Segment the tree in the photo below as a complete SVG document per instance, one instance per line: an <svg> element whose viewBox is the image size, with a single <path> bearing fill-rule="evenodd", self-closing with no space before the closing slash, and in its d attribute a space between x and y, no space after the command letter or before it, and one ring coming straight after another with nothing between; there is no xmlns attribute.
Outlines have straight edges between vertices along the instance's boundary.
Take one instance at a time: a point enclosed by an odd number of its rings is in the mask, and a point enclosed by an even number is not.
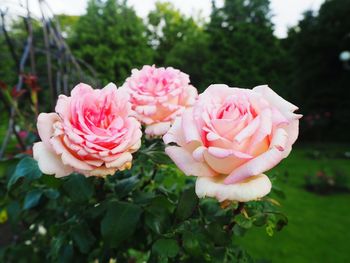
<svg viewBox="0 0 350 263"><path fill-rule="evenodd" d="M281 69L284 54L280 46L279 40L273 35L273 31L268 0L225 0L223 8L217 8L214 3L210 20L207 30L210 36L210 50L211 58L208 62L206 70L206 80L207 84L213 83L225 83L231 86L241 86L250 88L260 84L269 84L282 95L284 90L283 80L278 76Z"/></svg>
<svg viewBox="0 0 350 263"><path fill-rule="evenodd" d="M156 5L155 10L151 11L148 16L148 32L150 40L150 43L156 51L155 60L156 64L161 65L165 65L167 61L168 53L172 51L175 46L184 41L193 34L196 34L200 29L198 25L194 19L190 17L185 16L169 2L157 2Z"/></svg>
<svg viewBox="0 0 350 263"><path fill-rule="evenodd" d="M90 0L88 4L86 15L82 16L77 23L74 34L70 42L74 53L80 58L83 59L97 70L104 84L110 82L122 83L126 77L130 74L131 69L137 67L150 63L152 58L152 49L148 46L145 34L146 29L141 19L138 17L133 9L127 6L126 1L107 0L109 1Z"/></svg>
<svg viewBox="0 0 350 263"><path fill-rule="evenodd" d="M172 66L181 70L190 75L191 83L201 90L205 88L203 82L203 76L204 66L208 60L208 36L203 27L204 22L199 17L198 21L190 17L187 17L174 7L174 5L168 2L163 3L157 2L155 10L151 11L148 17L148 32L151 44L155 50L155 61L157 65L164 66Z"/></svg>
<svg viewBox="0 0 350 263"><path fill-rule="evenodd" d="M342 131L350 127L350 122L348 117L350 113L350 91L349 87L350 79L350 74L339 59L339 55L342 51L350 49L350 21L347 16L350 12L350 3L346 0L332 0L326 2L322 5L318 14L316 14L310 11L305 13L303 18L296 27L290 29L286 45L294 61L292 65L293 69L291 76L292 78L291 84L294 90L293 99L298 105L302 105L302 112L309 116L311 122L319 123L313 129L309 129L308 136L309 139L324 139L326 135L338 139L348 139L348 135Z"/></svg>

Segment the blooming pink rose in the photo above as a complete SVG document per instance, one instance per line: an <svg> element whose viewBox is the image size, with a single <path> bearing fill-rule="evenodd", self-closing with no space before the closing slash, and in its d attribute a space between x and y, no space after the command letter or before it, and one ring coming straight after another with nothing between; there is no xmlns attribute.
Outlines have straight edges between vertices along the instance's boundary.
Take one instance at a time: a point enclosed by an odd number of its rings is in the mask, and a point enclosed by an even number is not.
<svg viewBox="0 0 350 263"><path fill-rule="evenodd" d="M178 70L171 67L165 68L157 68L154 66L149 66L145 65L141 70L133 69L131 77L128 78L123 86L123 89L127 90L131 96L132 109L135 111L136 117L141 122L146 125L145 134L152 136L158 136L166 133L177 116L179 116L184 110L186 108L193 105L198 95L196 90L193 86L189 84L190 80L188 75Z"/></svg>
<svg viewBox="0 0 350 263"><path fill-rule="evenodd" d="M100 90L98 89L94 90L88 85L81 83L72 90L70 97L60 95L55 109L56 113L41 113L38 118L37 126L40 137L42 141L34 144L33 151L34 158L38 161L39 167L43 173L50 174L54 174L58 177L66 176L74 171L81 173L87 176L103 176L114 173L115 171L130 168L132 160L132 153L136 151L140 146L142 133L140 128L140 124L135 118L130 116L131 108L128 94L116 88L115 84L110 84Z"/></svg>
<svg viewBox="0 0 350 263"><path fill-rule="evenodd" d="M279 96L267 86L258 86L252 90L235 88L231 88L225 85L211 85L205 92L200 95L193 108L186 109L182 116L176 120L172 127L163 138L165 143L175 143L179 146L168 146L165 151L181 170L187 175L198 176L196 184L196 192L199 197L209 196L215 197L220 201L226 200L247 201L259 198L269 193L271 186L269 179L263 173L275 166L290 153L292 146L298 135L299 115L293 113L298 108Z"/></svg>

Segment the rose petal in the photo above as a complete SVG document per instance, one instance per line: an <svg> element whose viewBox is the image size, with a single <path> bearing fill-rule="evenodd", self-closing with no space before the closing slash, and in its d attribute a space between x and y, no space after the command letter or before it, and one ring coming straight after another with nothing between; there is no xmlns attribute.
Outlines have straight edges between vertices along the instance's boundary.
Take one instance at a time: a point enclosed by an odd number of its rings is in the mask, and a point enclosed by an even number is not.
<svg viewBox="0 0 350 263"><path fill-rule="evenodd" d="M55 137L50 140L50 141L55 151L58 155L61 155L61 157L63 164L68 165L76 169L83 170L93 170L93 167L82 160L77 159L65 146L59 137Z"/></svg>
<svg viewBox="0 0 350 263"><path fill-rule="evenodd" d="M171 122L159 122L161 123L156 123L149 125L146 126L145 133L150 136L161 136L165 134L170 128Z"/></svg>
<svg viewBox="0 0 350 263"><path fill-rule="evenodd" d="M163 137L163 140L165 144L174 143L178 144L179 146L183 146L186 144L184 136L182 130L182 121L181 117L177 117L175 120L175 121L171 127L168 131Z"/></svg>
<svg viewBox="0 0 350 263"><path fill-rule="evenodd" d="M184 137L186 142L197 141L201 142L201 138L194 120L193 117L193 109L191 108L185 110L182 116L182 129L184 133Z"/></svg>
<svg viewBox="0 0 350 263"><path fill-rule="evenodd" d="M127 162L131 162L132 160L132 156L129 152L125 152L123 153L113 161L112 162L108 162L106 163L106 167L109 168L113 167L116 168L120 168L124 166Z"/></svg>
<svg viewBox="0 0 350 263"><path fill-rule="evenodd" d="M222 182L222 178L216 177L198 177L196 181L196 185L195 189L196 193L199 198L210 197L216 198L220 202L227 200L234 201L242 202L246 202L259 199L263 197L269 193L271 189L271 183L268 177L264 173L256 176L248 178L248 179L240 183L227 185Z"/></svg>
<svg viewBox="0 0 350 263"><path fill-rule="evenodd" d="M248 177L258 175L264 172L269 170L278 164L284 157L283 148L284 150L287 140L286 131L280 127L276 132L270 146L269 150L260 155L253 159L243 164L232 172L224 181L225 184L232 184L243 180Z"/></svg>
<svg viewBox="0 0 350 263"><path fill-rule="evenodd" d="M60 120L59 116L55 113L40 113L37 120L37 127L39 135L41 139L47 146L48 147L50 147L49 139L53 136L54 132L54 123Z"/></svg>
<svg viewBox="0 0 350 263"><path fill-rule="evenodd" d="M183 148L175 146L169 146L164 149L167 154L174 162L186 175L201 176L215 176L216 174L213 170L208 167L205 163L198 162L192 157L191 153L187 151Z"/></svg>
<svg viewBox="0 0 350 263"><path fill-rule="evenodd" d="M38 161L38 165L40 170L45 174L52 175L52 173L56 177L61 177L66 176L73 172L73 170L71 167L64 165L59 155L55 154L49 147L48 148L44 142L38 142L33 145L33 155L34 159Z"/></svg>
<svg viewBox="0 0 350 263"><path fill-rule="evenodd" d="M278 109L282 111L292 111L292 112L298 109L298 107L287 101L281 97L270 88L266 85L263 85L253 88L253 91L260 93L263 97L267 100Z"/></svg>

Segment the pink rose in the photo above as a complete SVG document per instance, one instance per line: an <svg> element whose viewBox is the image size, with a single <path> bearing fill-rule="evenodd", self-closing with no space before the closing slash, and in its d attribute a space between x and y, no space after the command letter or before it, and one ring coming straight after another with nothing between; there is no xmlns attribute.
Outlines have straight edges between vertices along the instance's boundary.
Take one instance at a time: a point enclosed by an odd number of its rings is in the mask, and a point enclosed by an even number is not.
<svg viewBox="0 0 350 263"><path fill-rule="evenodd" d="M216 198L220 201L226 200L247 201L257 199L269 193L271 186L269 179L263 173L277 165L282 159L288 156L298 135L299 115L293 113L298 108L279 96L267 86L258 86L252 90L235 88L231 88L225 85L211 85L205 92L200 95L193 108L186 109L182 116L176 120L172 127L163 138L165 143L175 143L179 146L167 146L166 152L179 168L187 175L197 175L196 192L199 197L207 196Z"/></svg>
<svg viewBox="0 0 350 263"><path fill-rule="evenodd" d="M184 110L186 108L193 105L198 95L196 90L190 83L189 76L176 69L171 67L165 68L157 68L154 66L144 66L141 70L133 69L131 77L128 78L123 86L123 89L127 90L131 96L132 109L135 111L136 117L141 122L146 125L145 133L150 136L158 136L166 133L177 116L179 116Z"/></svg>
<svg viewBox="0 0 350 263"><path fill-rule="evenodd" d="M110 174L114 174L115 171L130 168L132 160L132 153L136 151L140 146L142 133L140 128L140 124L134 117L130 117L131 107L128 101L129 97L127 93L118 90L114 84L110 84L100 90L98 89L94 90L88 85L81 83L72 90L70 98L61 94L56 104L55 113L41 113L38 118L37 125L39 135L42 141L34 144L33 151L34 158L38 161L39 167L43 173L50 174L54 174L58 177L66 176L74 171L81 173L87 176L104 176Z"/></svg>

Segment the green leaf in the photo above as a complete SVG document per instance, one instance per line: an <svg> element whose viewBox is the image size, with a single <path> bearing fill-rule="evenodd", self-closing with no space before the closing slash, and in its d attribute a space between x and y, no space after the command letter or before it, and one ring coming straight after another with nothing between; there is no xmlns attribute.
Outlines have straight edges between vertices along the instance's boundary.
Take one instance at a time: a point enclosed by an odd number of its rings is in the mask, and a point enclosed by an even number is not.
<svg viewBox="0 0 350 263"><path fill-rule="evenodd" d="M24 201L23 209L26 210L30 209L34 207L38 204L43 193L42 191L37 189L38 190L33 190L27 193L27 194Z"/></svg>
<svg viewBox="0 0 350 263"><path fill-rule="evenodd" d="M16 224L19 219L20 213L21 213L21 209L20 205L18 201L12 201L7 205L6 209L8 214L9 221L14 224Z"/></svg>
<svg viewBox="0 0 350 263"><path fill-rule="evenodd" d="M136 205L124 202L120 202L112 201L108 206L106 214L101 223L101 233L104 239L109 243L111 247L117 247L121 242L125 240L132 235L135 229L142 211L140 207Z"/></svg>
<svg viewBox="0 0 350 263"><path fill-rule="evenodd" d="M131 177L117 181L117 183L115 187L115 191L119 198L123 198L124 197L134 190L136 186L139 182L139 180L137 176L131 176Z"/></svg>
<svg viewBox="0 0 350 263"><path fill-rule="evenodd" d="M207 230L208 235L210 239L211 240L216 244L221 245L225 245L230 241L230 237L228 236L227 232L224 231L222 225L219 225L221 224L215 222L208 225Z"/></svg>
<svg viewBox="0 0 350 263"><path fill-rule="evenodd" d="M247 230L248 229L246 229L242 227L237 224L235 225L234 225L233 229L233 233L236 237L237 236L243 237L245 234Z"/></svg>
<svg viewBox="0 0 350 263"><path fill-rule="evenodd" d="M65 235L59 234L61 235L55 236L51 239L50 247L49 245L50 249L48 252L48 254L49 258L56 259L57 259L60 257L60 253L61 249L64 245L66 243L67 243L65 239Z"/></svg>
<svg viewBox="0 0 350 263"><path fill-rule="evenodd" d="M240 214L235 217L235 222L241 227L247 229L251 228L253 224L253 220L250 219L245 217L244 215Z"/></svg>
<svg viewBox="0 0 350 263"><path fill-rule="evenodd" d="M183 246L186 251L186 252L195 257L200 257L202 254L202 250L200 246L200 244L196 235L188 231L185 231L183 234L182 239L183 237Z"/></svg>
<svg viewBox="0 0 350 263"><path fill-rule="evenodd" d="M74 252L73 247L71 244L66 244L68 245L64 245L61 249L61 253L58 259L58 263L63 263L72 262Z"/></svg>
<svg viewBox="0 0 350 263"><path fill-rule="evenodd" d="M286 217L282 217L284 218L279 219L276 224L276 229L277 231L281 231L288 223L288 219Z"/></svg>
<svg viewBox="0 0 350 263"><path fill-rule="evenodd" d="M17 165L15 171L10 178L7 186L9 190L13 184L14 185L19 179L23 177L26 178L31 181L40 178L42 175L37 163L34 159L29 157L26 157L20 161Z"/></svg>
<svg viewBox="0 0 350 263"><path fill-rule="evenodd" d="M71 235L76 244L81 252L84 253L88 253L90 250L96 239L90 231L88 226L85 222L84 224L79 224L73 227L71 231Z"/></svg>
<svg viewBox="0 0 350 263"><path fill-rule="evenodd" d="M71 174L68 178L63 185L63 187L73 201L79 202L83 202L90 199L94 193L94 189L86 177L80 174Z"/></svg>
<svg viewBox="0 0 350 263"><path fill-rule="evenodd" d="M191 216L199 201L199 200L195 192L194 186L190 188L185 190L184 190L180 198L176 211L176 217L182 220L184 220Z"/></svg>
<svg viewBox="0 0 350 263"><path fill-rule="evenodd" d="M164 196L156 196L152 201L150 205L146 207L145 218L145 222L147 227L148 227L154 232L158 234L160 234L165 233L167 228L170 227L171 221L171 216L173 212L173 204Z"/></svg>
<svg viewBox="0 0 350 263"><path fill-rule="evenodd" d="M163 257L168 257L172 258L176 256L177 255L179 251L179 247L176 241L172 239L159 239L153 244L152 249L154 252Z"/></svg>
<svg viewBox="0 0 350 263"><path fill-rule="evenodd" d="M50 199L57 199L60 195L59 191L58 191L54 189L46 189L44 192L45 196Z"/></svg>

